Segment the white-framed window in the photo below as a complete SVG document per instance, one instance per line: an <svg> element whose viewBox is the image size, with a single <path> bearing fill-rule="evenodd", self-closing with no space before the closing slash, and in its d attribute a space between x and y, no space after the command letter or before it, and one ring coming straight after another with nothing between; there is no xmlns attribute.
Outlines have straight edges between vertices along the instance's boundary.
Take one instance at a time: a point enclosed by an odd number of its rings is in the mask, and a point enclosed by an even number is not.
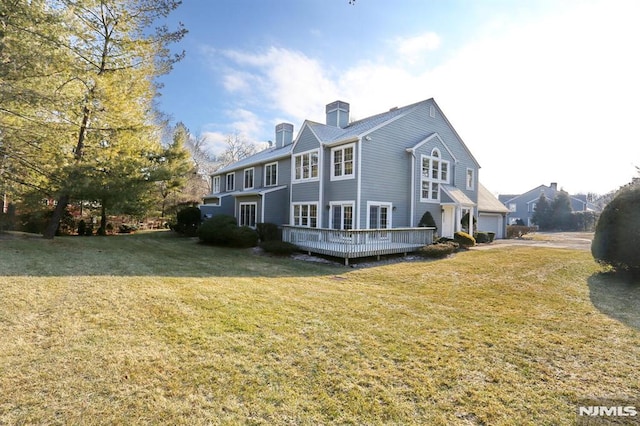
<svg viewBox="0 0 640 426"><path fill-rule="evenodd" d="M431 156L421 155L421 201L425 202L432 201L439 201L440 197L440 185L449 183L449 162L441 158L440 151L436 148L432 149Z"/></svg>
<svg viewBox="0 0 640 426"><path fill-rule="evenodd" d="M244 184L243 188L246 190L249 189L253 189L254 185L254 168L249 168L244 170Z"/></svg>
<svg viewBox="0 0 640 426"><path fill-rule="evenodd" d="M294 203L292 207L292 217L294 226L299 226L315 228L317 227L318 209L318 203Z"/></svg>
<svg viewBox="0 0 640 426"><path fill-rule="evenodd" d="M468 168L466 170L466 189L469 190L474 190L475 188L475 173L474 169Z"/></svg>
<svg viewBox="0 0 640 426"><path fill-rule="evenodd" d="M429 112L429 114L431 118L435 118L435 107L432 105L430 105Z"/></svg>
<svg viewBox="0 0 640 426"><path fill-rule="evenodd" d="M349 179L354 177L354 156L355 144L350 144L334 148L331 151L331 159L332 163L331 176L331 180Z"/></svg>
<svg viewBox="0 0 640 426"><path fill-rule="evenodd" d="M387 229L391 228L392 210L392 204L384 202L367 202L368 209L367 228L370 229Z"/></svg>
<svg viewBox="0 0 640 426"><path fill-rule="evenodd" d="M249 202L247 203L240 203L239 205L240 209L239 226L248 226L254 228L256 225L256 220L257 202Z"/></svg>
<svg viewBox="0 0 640 426"><path fill-rule="evenodd" d="M226 191L233 191L235 188L235 173L233 172L226 174Z"/></svg>
<svg viewBox="0 0 640 426"><path fill-rule="evenodd" d="M265 165L264 170L265 168L264 186L276 186L278 181L278 164L279 163L275 162L271 163Z"/></svg>
<svg viewBox="0 0 640 426"><path fill-rule="evenodd" d="M294 181L314 180L318 179L319 163L319 157L318 150L313 150L311 151L305 152L294 156Z"/></svg>
<svg viewBox="0 0 640 426"><path fill-rule="evenodd" d="M509 203L508 206L509 211L512 212L516 212L517 210L517 204L515 203Z"/></svg>
<svg viewBox="0 0 640 426"><path fill-rule="evenodd" d="M219 176L214 176L212 179L212 193L217 193L221 192L221 177Z"/></svg>
<svg viewBox="0 0 640 426"><path fill-rule="evenodd" d="M352 201L345 201L343 202L330 202L330 228L334 229L345 230L354 229L354 207L355 203Z"/></svg>

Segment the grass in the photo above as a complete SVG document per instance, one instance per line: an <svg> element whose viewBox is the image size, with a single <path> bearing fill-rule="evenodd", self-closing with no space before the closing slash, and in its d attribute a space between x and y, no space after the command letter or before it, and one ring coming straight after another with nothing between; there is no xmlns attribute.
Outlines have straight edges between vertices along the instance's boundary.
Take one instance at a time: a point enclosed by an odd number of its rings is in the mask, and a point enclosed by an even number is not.
<svg viewBox="0 0 640 426"><path fill-rule="evenodd" d="M68 237L47 241L22 237L0 242L0 424L505 424L573 424L578 402L585 398L632 398L640 393L640 334L637 329L640 300L635 287L615 286L584 251L522 247L463 252L445 260L391 264L355 269L256 255L246 250L222 250L160 232L116 237ZM616 313L615 305L625 299L626 315Z"/></svg>

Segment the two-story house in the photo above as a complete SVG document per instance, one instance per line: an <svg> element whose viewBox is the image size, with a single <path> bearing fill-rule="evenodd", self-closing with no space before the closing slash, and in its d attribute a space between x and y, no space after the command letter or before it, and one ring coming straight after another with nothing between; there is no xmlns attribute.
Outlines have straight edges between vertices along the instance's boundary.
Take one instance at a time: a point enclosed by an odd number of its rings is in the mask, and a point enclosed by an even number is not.
<svg viewBox="0 0 640 426"><path fill-rule="evenodd" d="M270 222L294 228L337 230L386 230L417 227L424 213L428 210L438 225L438 235L450 237L461 228L461 219L466 213L477 216L479 164L434 100L427 100L387 111L367 118L351 122L349 103L336 101L325 106L326 123L305 120L294 140L292 125L285 123L276 126L276 146L217 171L212 177L213 193L207 196L201 208L205 217L222 213L236 216L240 225L254 226L257 222Z"/></svg>
<svg viewBox="0 0 640 426"><path fill-rule="evenodd" d="M556 182L552 182L549 186L541 185L522 194L511 194L499 195L499 200L505 205L508 210L507 220L509 225L517 224L520 220L525 226L534 226L533 219L537 203L541 195L544 195L548 202L552 202L560 190ZM597 211L601 209L593 203L587 200L586 194L578 194L569 196L572 211L576 212Z"/></svg>

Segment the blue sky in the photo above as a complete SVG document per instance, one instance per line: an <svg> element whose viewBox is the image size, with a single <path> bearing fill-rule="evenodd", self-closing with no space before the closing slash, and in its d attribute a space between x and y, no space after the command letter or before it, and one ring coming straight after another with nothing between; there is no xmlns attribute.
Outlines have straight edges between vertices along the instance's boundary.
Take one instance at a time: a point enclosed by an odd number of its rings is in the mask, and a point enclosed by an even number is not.
<svg viewBox="0 0 640 426"><path fill-rule="evenodd" d="M183 22L190 32L179 45L188 56L161 80L164 85L158 107L177 121L183 121L194 135L206 137L213 152L223 149L225 136L238 132L244 140L260 144L274 139L274 125L284 121L294 124L296 133L305 119L324 122L324 105L339 99L350 103L353 120L433 97L481 164L480 181L495 193L519 193L553 181L571 193L591 191L603 194L630 181L640 163L640 24L640 2L633 0L540 0L536 1L500 0L357 0L353 6L344 0L185 0L170 19Z"/></svg>

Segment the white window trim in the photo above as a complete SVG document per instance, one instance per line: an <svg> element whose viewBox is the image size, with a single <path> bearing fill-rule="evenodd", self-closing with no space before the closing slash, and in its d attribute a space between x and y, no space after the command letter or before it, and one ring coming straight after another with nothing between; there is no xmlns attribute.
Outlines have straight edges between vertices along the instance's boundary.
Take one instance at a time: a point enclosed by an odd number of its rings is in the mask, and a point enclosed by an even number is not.
<svg viewBox="0 0 640 426"><path fill-rule="evenodd" d="M234 191L235 189L235 172L229 172L231 173L227 173L225 177L225 189L227 192ZM231 187L229 187L229 177L232 176L233 176L233 186Z"/></svg>
<svg viewBox="0 0 640 426"><path fill-rule="evenodd" d="M476 181L475 170L471 168L467 168L465 177L466 187L467 190L474 190L476 185ZM472 179L471 185L469 185L469 181L468 176L469 178L469 172L471 172L471 181Z"/></svg>
<svg viewBox="0 0 640 426"><path fill-rule="evenodd" d="M244 190L253 189L255 185L255 169L256 168L252 167L251 168L247 168L243 170L243 188ZM251 186L246 186L247 174L250 170L251 174Z"/></svg>
<svg viewBox="0 0 640 426"><path fill-rule="evenodd" d="M356 156L355 144L351 143L351 144L342 145L331 149L330 158L331 163L330 166L331 170L330 179L332 181L353 179L355 178ZM352 169L350 174L344 174L344 150L348 148L352 148ZM335 175L335 170L334 155L336 151L343 151L342 158L342 168L343 174L338 176Z"/></svg>
<svg viewBox="0 0 640 426"><path fill-rule="evenodd" d="M320 157L319 149L313 149L306 151L302 152L292 155L292 163L291 167L292 177L292 183L297 183L319 181L320 177L322 168ZM309 155L309 178L300 177L302 178L296 178L296 158L306 156L304 155ZM317 167L318 171L317 176L313 177L311 175L311 156L314 152L317 155L318 161Z"/></svg>
<svg viewBox="0 0 640 426"><path fill-rule="evenodd" d="M221 191L221 176L217 175L219 176L214 176L212 179L212 193L220 193Z"/></svg>
<svg viewBox="0 0 640 426"><path fill-rule="evenodd" d="M390 202L367 201L367 215L366 229L370 229L370 208L373 206L383 207L387 207L388 209L387 228L374 228L377 229L392 229L392 216L393 206L391 202Z"/></svg>
<svg viewBox="0 0 640 426"><path fill-rule="evenodd" d="M276 162L269 163L264 165L264 178L263 183L264 181L264 187L276 186L278 185L279 173L279 168L277 160ZM271 167L271 166L275 166L275 182L273 183L268 183L267 180L267 169Z"/></svg>
<svg viewBox="0 0 640 426"><path fill-rule="evenodd" d="M242 224L242 220L243 216L242 211L243 206L254 206L255 208L255 221L257 224L258 220L258 209L257 202L240 202L239 205L238 225L241 226L248 226L254 228L255 228L255 223L252 227L252 225L244 225Z"/></svg>
<svg viewBox="0 0 640 426"><path fill-rule="evenodd" d="M295 202L291 203L290 222L291 226L296 226L312 228L310 224L310 220L309 219L307 225L298 224L300 225L295 225L295 216L294 214L295 210L295 206L316 206L316 224L315 228L319 228L319 202ZM308 215L308 219L312 218Z"/></svg>
<svg viewBox="0 0 640 426"><path fill-rule="evenodd" d="M437 183L439 185L448 184L452 171L449 160L443 160L440 150L434 147L432 154L437 151L439 155L437 158L432 155L426 155L422 154L420 157L419 169L420 177L419 184L420 198L420 202L427 203L440 203L440 190L438 190L438 198L423 198L423 182ZM427 177L425 179L423 172L424 159L434 160L434 159L440 162L441 164L446 163L447 165L447 179L435 179L431 178L431 166ZM439 173L442 174L442 167L439 167ZM431 193L431 189L429 189L429 194Z"/></svg>
<svg viewBox="0 0 640 426"><path fill-rule="evenodd" d="M348 206L352 207L352 229L356 229L356 221L357 213L355 207L355 200L348 200L344 201L335 201L329 202L330 209L329 210L329 228L334 230L333 223L333 210L334 206ZM341 219L340 230L344 230L344 215Z"/></svg>

